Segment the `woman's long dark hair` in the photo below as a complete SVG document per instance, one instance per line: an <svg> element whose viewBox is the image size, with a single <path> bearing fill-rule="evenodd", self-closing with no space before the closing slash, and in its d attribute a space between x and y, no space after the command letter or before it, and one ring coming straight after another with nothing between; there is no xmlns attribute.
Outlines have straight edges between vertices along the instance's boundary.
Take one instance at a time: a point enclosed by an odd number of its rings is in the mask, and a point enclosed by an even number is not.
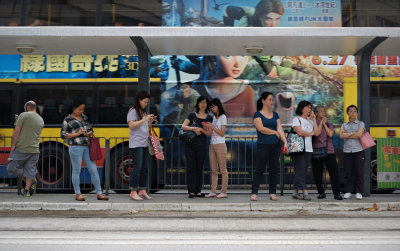
<svg viewBox="0 0 400 251"><path fill-rule="evenodd" d="M138 92L135 98L132 108L136 110L137 116L138 114L139 119L143 119L142 118L146 113L146 108L144 109L141 108L139 100L140 101L144 99L149 98L150 100L150 95L145 91L141 91L139 92Z"/></svg>
<svg viewBox="0 0 400 251"><path fill-rule="evenodd" d="M216 117L222 116L220 115L225 114L225 112L222 104L220 100L221 99L215 98L213 98L210 102L210 106L217 106L218 108L218 114L214 114L216 115Z"/></svg>
<svg viewBox="0 0 400 251"><path fill-rule="evenodd" d="M252 17L253 21L253 26L259 27L263 26L260 20L260 19L264 19L266 15L272 12L282 15L286 12L280 0L261 0L257 5L255 9L255 13Z"/></svg>
<svg viewBox="0 0 400 251"><path fill-rule="evenodd" d="M257 101L257 111L259 111L263 108L263 104L262 101L266 99L268 99L266 98L270 95L274 96L273 95L271 92L263 92L260 97Z"/></svg>

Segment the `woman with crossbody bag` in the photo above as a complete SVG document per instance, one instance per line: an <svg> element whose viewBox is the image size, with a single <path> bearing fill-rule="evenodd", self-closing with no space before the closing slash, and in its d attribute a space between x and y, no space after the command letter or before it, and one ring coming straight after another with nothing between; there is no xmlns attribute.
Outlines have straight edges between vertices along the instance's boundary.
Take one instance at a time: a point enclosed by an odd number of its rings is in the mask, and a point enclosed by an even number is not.
<svg viewBox="0 0 400 251"><path fill-rule="evenodd" d="M156 119L156 117L152 114L147 114L146 110L150 97L148 93L144 91L140 91L135 98L132 108L128 111L127 118L127 122L130 130L129 139L129 150L132 156L133 162L133 167L130 173L130 198L134 200L140 201L144 198L149 199L153 199L146 192L148 185L148 164L150 156L149 153L149 128Z"/></svg>
<svg viewBox="0 0 400 251"><path fill-rule="evenodd" d="M336 160L336 156L332 141L332 138L335 132L332 123L328 123L327 121L325 109L323 106L317 106L314 110L316 116L317 128L314 135L312 139L313 144L312 167L313 174L316 184L318 192L318 199L322 199L326 198L326 196L322 181L323 175L323 168L325 163L327 169L329 173L332 189L334 195L334 199L339 200L343 200L343 198L340 194L340 184L338 168Z"/></svg>
<svg viewBox="0 0 400 251"><path fill-rule="evenodd" d="M301 101L298 105L296 111L297 117L293 117L292 124L293 129L299 136L304 137L305 144L305 148L303 152L296 153L291 155L294 167L295 174L294 175L294 188L292 198L294 199L311 200L311 199L306 188L306 183L307 167L309 167L311 163L311 159L313 150L312 143L312 137L315 133L316 127L317 127L314 113L312 111L312 106L310 102L306 101ZM300 196L298 193L299 189L303 191L303 196Z"/></svg>
<svg viewBox="0 0 400 251"><path fill-rule="evenodd" d="M211 136L212 132L208 127L203 128L203 124L212 122L212 117L207 114L209 109L209 102L207 98L203 96L199 96L197 100L195 108L197 112L190 113L184 121L182 125L181 130L188 131L193 131L197 136L190 142L185 143L186 172L187 178L188 197L191 198L200 197L204 197L205 195L201 193L203 177L203 165L205 160L206 154L206 136Z"/></svg>

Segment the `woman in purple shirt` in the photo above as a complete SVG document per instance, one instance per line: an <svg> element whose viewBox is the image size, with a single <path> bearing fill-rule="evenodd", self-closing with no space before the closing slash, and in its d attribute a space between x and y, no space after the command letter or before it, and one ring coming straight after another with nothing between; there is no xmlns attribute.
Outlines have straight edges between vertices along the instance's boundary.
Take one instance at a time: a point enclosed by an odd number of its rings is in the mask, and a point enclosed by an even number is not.
<svg viewBox="0 0 400 251"><path fill-rule="evenodd" d="M326 196L322 181L323 173L323 169L324 163L329 172L332 188L334 199L339 200L343 200L343 198L340 194L340 185L339 176L335 153L332 141L332 137L335 132L332 123L328 123L327 121L325 108L322 106L317 106L314 111L316 116L317 128L313 137L312 141L314 152L316 148L320 148L327 147L327 157L317 158L313 154L312 163L312 169L317 188L319 194L318 199L322 199L326 198Z"/></svg>

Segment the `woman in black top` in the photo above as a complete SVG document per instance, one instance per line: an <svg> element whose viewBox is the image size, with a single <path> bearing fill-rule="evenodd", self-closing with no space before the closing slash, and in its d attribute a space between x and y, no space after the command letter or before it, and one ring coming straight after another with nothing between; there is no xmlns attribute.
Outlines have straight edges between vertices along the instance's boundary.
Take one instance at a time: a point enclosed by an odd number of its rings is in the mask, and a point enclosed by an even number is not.
<svg viewBox="0 0 400 251"><path fill-rule="evenodd" d="M206 136L211 136L212 132L207 126L203 127L203 123L205 126L208 123L212 122L212 117L207 114L209 109L209 103L208 99L203 96L199 96L197 100L195 108L197 112L191 113L184 121L182 125L181 130L189 131L193 131L196 135L195 139L190 143L185 143L186 172L187 174L187 183L189 198L200 197L205 197L201 192L203 176L203 166L206 155L207 146L206 145Z"/></svg>

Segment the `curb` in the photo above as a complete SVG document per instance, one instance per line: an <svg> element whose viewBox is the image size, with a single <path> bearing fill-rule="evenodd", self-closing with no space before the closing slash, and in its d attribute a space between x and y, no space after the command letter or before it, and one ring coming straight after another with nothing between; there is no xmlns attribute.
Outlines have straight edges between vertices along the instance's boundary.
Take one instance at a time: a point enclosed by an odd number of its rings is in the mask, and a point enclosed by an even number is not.
<svg viewBox="0 0 400 251"><path fill-rule="evenodd" d="M217 212L226 211L235 212L258 211L297 211L301 210L308 211L345 211L366 210L373 207L373 203L368 202L319 202L297 203L255 203L251 202L247 203L93 203L89 202L77 203L30 202L0 202L0 211L7 211L41 210L54 211L76 210L81 211L127 211L131 210L144 211L166 211L189 212ZM376 204L379 209L386 210L393 207L400 208L400 202L378 202Z"/></svg>

